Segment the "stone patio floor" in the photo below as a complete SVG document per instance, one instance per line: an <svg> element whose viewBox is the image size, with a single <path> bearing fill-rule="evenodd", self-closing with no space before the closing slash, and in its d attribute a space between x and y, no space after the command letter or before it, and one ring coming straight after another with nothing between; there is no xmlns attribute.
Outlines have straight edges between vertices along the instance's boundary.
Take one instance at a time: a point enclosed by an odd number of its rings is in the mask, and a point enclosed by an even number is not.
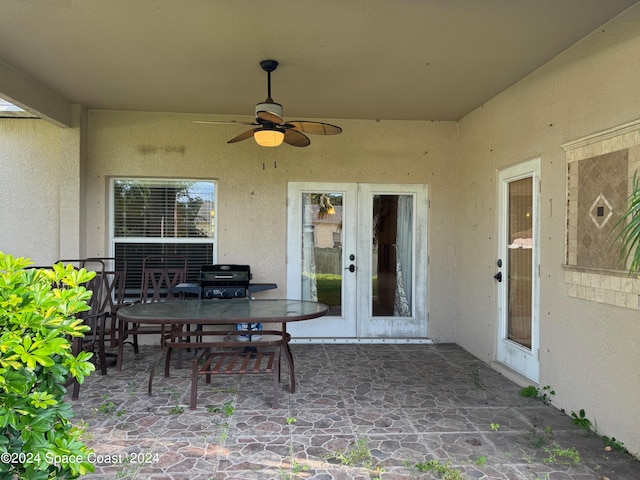
<svg viewBox="0 0 640 480"><path fill-rule="evenodd" d="M209 386L200 378L198 409L188 409L190 383L188 361L181 369L173 368L171 378L156 374L153 396L147 394L148 375L158 347L144 346L138 355L126 349L123 372L110 368L107 376L92 374L81 388L80 399L74 402L77 423L85 422L84 440L95 451L95 471L85 479L169 479L180 480L231 479L544 479L607 480L640 479L640 462L617 450L607 451L601 438L573 424L570 416L538 399L519 396L520 388L456 345L369 344L293 344L297 384L297 393L289 393L286 361L283 367L279 409L273 409L271 376L217 376Z"/></svg>

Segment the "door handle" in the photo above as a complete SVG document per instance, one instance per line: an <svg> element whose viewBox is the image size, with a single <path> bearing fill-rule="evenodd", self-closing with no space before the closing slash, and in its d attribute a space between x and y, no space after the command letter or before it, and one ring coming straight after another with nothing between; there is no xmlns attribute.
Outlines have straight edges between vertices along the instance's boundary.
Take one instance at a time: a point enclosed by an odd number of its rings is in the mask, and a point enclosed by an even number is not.
<svg viewBox="0 0 640 480"><path fill-rule="evenodd" d="M351 273L355 272L356 268L354 264L350 264L349 266L345 268L345 270L349 270Z"/></svg>
<svg viewBox="0 0 640 480"><path fill-rule="evenodd" d="M498 282L502 282L502 272L500 271L494 275L494 280L495 278Z"/></svg>

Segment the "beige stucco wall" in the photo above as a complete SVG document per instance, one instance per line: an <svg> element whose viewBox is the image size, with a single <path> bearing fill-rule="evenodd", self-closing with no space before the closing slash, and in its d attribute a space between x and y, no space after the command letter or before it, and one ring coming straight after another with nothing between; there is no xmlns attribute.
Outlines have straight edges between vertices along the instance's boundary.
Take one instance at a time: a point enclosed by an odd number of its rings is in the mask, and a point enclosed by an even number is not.
<svg viewBox="0 0 640 480"><path fill-rule="evenodd" d="M85 254L82 246L84 242L81 224L86 215L83 199L83 156L85 142L80 124L84 122L85 112L78 106L73 107L73 128L60 128L46 121L37 119L1 119L0 124L0 189L2 201L0 212L0 250L16 257L28 257L37 265L48 265L61 258L79 258Z"/></svg>
<svg viewBox="0 0 640 480"><path fill-rule="evenodd" d="M454 224L451 220L455 201L453 188L457 135L457 124L453 122L387 122L324 119L342 127L345 133L331 137L313 137L311 147L297 148L285 145L272 149L258 147L252 139L231 146L225 142L242 131L243 126L194 124L192 120L204 117L178 114L90 111L88 117L87 210L92 213L87 222L87 248L90 255L106 255L110 253L107 241L108 179L115 176L155 176L216 179L219 183L217 213L218 227L218 262L245 263L251 264L255 282L277 282L279 289L262 296L281 296L286 292L287 182L295 181L392 183L427 183L431 197L429 216L429 310L430 314L429 337L439 341L453 341L453 241ZM227 120L231 117L212 117L210 119Z"/></svg>
<svg viewBox="0 0 640 480"><path fill-rule="evenodd" d="M0 192L2 192L2 207L0 211L0 250L17 257L29 257L37 264L48 264L56 260L60 253L60 193L62 180L60 173L60 128L42 120L20 119L3 119L0 123L0 160L2 173L0 177Z"/></svg>
<svg viewBox="0 0 640 480"><path fill-rule="evenodd" d="M542 168L541 179L540 367L540 386L551 385L556 391L553 403L569 412L584 408L589 419L596 422L599 432L622 441L631 451L640 452L640 401L640 319L637 312L567 296L564 267L566 180L564 143L640 118L640 7L636 7L597 31L545 66L460 121L459 162L457 166L456 250L457 258L456 293L457 309L456 342L489 363L496 356L496 285L492 277L496 270L497 250L497 170L540 155Z"/></svg>

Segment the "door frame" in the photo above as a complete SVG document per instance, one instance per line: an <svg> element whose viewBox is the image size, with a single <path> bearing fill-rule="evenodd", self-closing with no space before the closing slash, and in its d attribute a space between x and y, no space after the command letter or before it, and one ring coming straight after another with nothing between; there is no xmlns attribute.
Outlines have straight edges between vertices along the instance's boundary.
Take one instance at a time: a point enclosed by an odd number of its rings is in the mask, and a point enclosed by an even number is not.
<svg viewBox="0 0 640 480"><path fill-rule="evenodd" d="M539 378L539 296L540 250L540 182L541 160L539 156L521 163L500 169L498 173L498 257L503 263L498 269L502 275L503 281L497 283L497 325L496 360L521 375L537 383ZM530 349L508 339L508 274L509 270L508 259L508 215L509 211L508 188L508 183L530 177L532 178L532 254L531 345Z"/></svg>
<svg viewBox="0 0 640 480"><path fill-rule="evenodd" d="M302 289L300 281L300 266L302 262L302 248L292 248L293 246L301 247L300 234L302 230L302 203L300 193L306 192L313 193L324 192L343 193L343 215L342 236L343 240L341 266L348 265L348 256L355 251L356 226L357 221L352 222L344 216L344 212L348 209L357 209L357 183L301 182L289 182L287 189L287 298L298 299L302 298ZM357 306L355 301L345 303L343 299L342 306L342 314L338 316L325 316L317 320L299 325L295 322L287 327L293 337L300 336L299 331L304 329L305 333L304 338L310 337L315 339L336 337L327 337L326 332L341 330L341 339L357 338L356 325L356 310ZM343 275L343 298L356 298L356 281L355 276ZM354 212L354 221L358 213Z"/></svg>
<svg viewBox="0 0 640 480"><path fill-rule="evenodd" d="M427 287L427 232L428 188L426 184L376 184L360 183L358 187L358 197L361 202L358 217L358 228L364 231L372 232L373 228L371 215L373 195L413 195L413 256L413 292L411 309L412 313L411 317L373 316L370 294L372 255L371 248L362 248L366 245L358 245L360 264L364 273L358 276L358 314L361 320L366 316L366 321L359 321L357 327L359 338L427 338L428 322ZM409 321L412 333L408 335L402 332ZM422 230L418 231L418 226L423 226Z"/></svg>
<svg viewBox="0 0 640 480"><path fill-rule="evenodd" d="M371 319L370 302L362 292L363 280L347 270L343 276L343 310L341 316L326 316L303 327L292 323L288 328L294 339L316 342L346 343L355 342L386 343L432 343L427 337L428 308L427 303L427 231L428 187L424 184L382 184L331 182L288 182L287 197L287 298L301 298L300 269L302 254L299 246L302 223L301 213L302 203L300 193L308 192L315 193L343 193L343 239L342 266L348 268L351 253L356 255L356 270L370 271L363 266L371 260L371 252L356 244L359 230L371 227L370 210L371 194L409 194L409 189L414 197L414 225L424 225L423 231L414 231L414 282L413 316L405 318L415 323L417 315L422 323L419 334L395 338L384 334L385 328L363 329L356 318L364 314L358 310L366 307L366 315ZM341 332L340 337L326 334L332 330ZM380 317L377 322L388 321L395 317ZM393 322L399 322L405 317L398 317ZM421 262L424 268L416 268ZM351 302L344 302L345 297ZM368 200L363 202L363 196Z"/></svg>

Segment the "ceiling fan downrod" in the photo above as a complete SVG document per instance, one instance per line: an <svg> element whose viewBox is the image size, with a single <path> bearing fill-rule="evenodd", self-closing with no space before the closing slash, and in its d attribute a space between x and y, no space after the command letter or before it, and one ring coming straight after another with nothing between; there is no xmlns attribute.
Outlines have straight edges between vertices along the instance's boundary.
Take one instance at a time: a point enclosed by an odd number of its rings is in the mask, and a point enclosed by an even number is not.
<svg viewBox="0 0 640 480"><path fill-rule="evenodd" d="M275 71L279 63L275 60L262 60L260 63L261 68L267 73L268 77L268 96L266 102L273 102L271 95L271 72Z"/></svg>

